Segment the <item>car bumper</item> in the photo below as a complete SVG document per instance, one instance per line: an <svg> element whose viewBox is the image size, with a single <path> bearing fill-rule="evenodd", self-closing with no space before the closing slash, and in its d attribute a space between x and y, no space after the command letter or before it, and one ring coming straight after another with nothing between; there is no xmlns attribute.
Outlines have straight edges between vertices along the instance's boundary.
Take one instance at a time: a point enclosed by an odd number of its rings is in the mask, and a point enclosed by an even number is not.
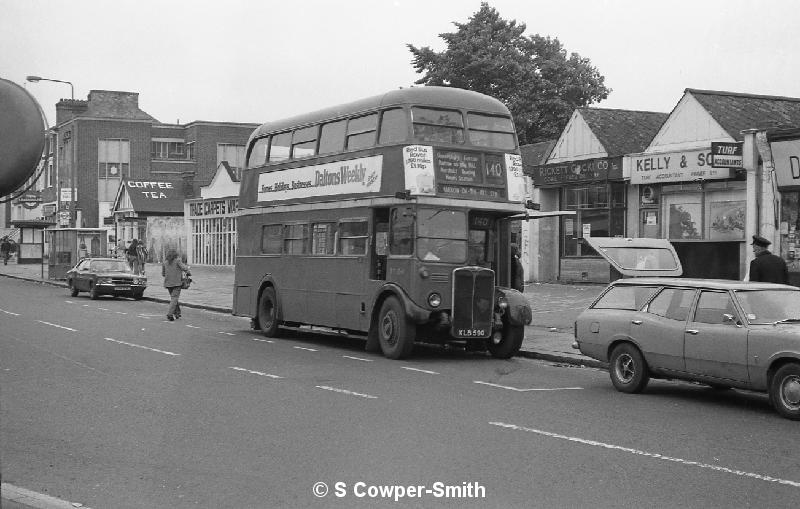
<svg viewBox="0 0 800 509"><path fill-rule="evenodd" d="M147 285L135 284L119 284L103 283L101 284L96 284L95 286L97 293L110 294L128 294L141 293L145 290Z"/></svg>

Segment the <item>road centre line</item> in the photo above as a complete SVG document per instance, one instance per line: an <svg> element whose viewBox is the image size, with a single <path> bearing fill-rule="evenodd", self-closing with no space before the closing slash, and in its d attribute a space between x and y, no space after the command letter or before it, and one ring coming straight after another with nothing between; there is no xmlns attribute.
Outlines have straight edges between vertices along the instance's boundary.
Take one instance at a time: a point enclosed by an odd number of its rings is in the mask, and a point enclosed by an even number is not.
<svg viewBox="0 0 800 509"><path fill-rule="evenodd" d="M127 342L106 337L105 340L133 347L151 351L168 355L173 356L180 356L181 354L153 348Z"/></svg>
<svg viewBox="0 0 800 509"><path fill-rule="evenodd" d="M416 368L403 366L400 368L412 371L420 372L430 374L436 374L436 375L440 374L440 373L433 371Z"/></svg>
<svg viewBox="0 0 800 509"><path fill-rule="evenodd" d="M347 355L344 355L341 357L365 362L373 362L373 359L369 359L351 356Z"/></svg>
<svg viewBox="0 0 800 509"><path fill-rule="evenodd" d="M12 312L1 309L0 308L0 312L2 312L11 315L15 316L19 316L19 314L17 313Z"/></svg>
<svg viewBox="0 0 800 509"><path fill-rule="evenodd" d="M237 367L228 367L231 369L238 371L246 372L248 373L275 379L282 379L283 377L262 372L251 370L245 368Z"/></svg>
<svg viewBox="0 0 800 509"><path fill-rule="evenodd" d="M55 327L75 332L77 332L77 330L72 328L59 325L44 321L38 320L36 321L40 323L41 323Z"/></svg>
<svg viewBox="0 0 800 509"><path fill-rule="evenodd" d="M235 334L233 333L221 331L218 331L219 334L222 334L231 336L235 336Z"/></svg>
<svg viewBox="0 0 800 509"><path fill-rule="evenodd" d="M336 388L328 386L315 386L321 389L339 393L371 399L377 399L377 396L355 392L344 389Z"/></svg>
<svg viewBox="0 0 800 509"><path fill-rule="evenodd" d="M187 324L186 327L197 329L201 329L201 327Z"/></svg>
<svg viewBox="0 0 800 509"><path fill-rule="evenodd" d="M310 348L297 346L294 346L293 348L308 351L315 352L319 351L318 350Z"/></svg>
<svg viewBox="0 0 800 509"><path fill-rule="evenodd" d="M274 341L260 338L256 338L254 336L251 340L259 342L274 343Z"/></svg>
<svg viewBox="0 0 800 509"><path fill-rule="evenodd" d="M498 388L520 392L545 391L575 390L583 390L583 387L572 387L550 388L527 388L523 389L514 387L497 384L483 381L474 381L474 383L479 384L485 385Z"/></svg>
<svg viewBox="0 0 800 509"><path fill-rule="evenodd" d="M798 488L800 488L800 482L782 479L760 474L748 472L710 464L668 456L616 445L554 433L536 429L510 424L499 422L490 422L489 424L514 430L527 432L593 446L616 450L646 457L717 471L774 483L782 484Z"/></svg>

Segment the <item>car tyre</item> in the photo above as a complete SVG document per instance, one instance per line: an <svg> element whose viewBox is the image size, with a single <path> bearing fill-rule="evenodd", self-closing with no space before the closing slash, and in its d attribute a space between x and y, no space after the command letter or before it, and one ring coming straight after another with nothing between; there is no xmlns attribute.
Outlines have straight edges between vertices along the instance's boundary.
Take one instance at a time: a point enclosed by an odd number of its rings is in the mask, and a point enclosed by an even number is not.
<svg viewBox="0 0 800 509"><path fill-rule="evenodd" d="M276 337L279 328L278 313L278 303L276 293L274 287L266 287L259 298L258 311L258 316L259 324L263 334L268 337Z"/></svg>
<svg viewBox="0 0 800 509"><path fill-rule="evenodd" d="M99 292L97 290L95 285L92 285L89 292L89 296L91 300L97 300L99 296Z"/></svg>
<svg viewBox="0 0 800 509"><path fill-rule="evenodd" d="M771 381L769 391L770 401L778 413L783 417L794 420L800 420L800 364L794 363L789 363L778 369Z"/></svg>
<svg viewBox="0 0 800 509"><path fill-rule="evenodd" d="M376 326L379 343L384 356L390 359L402 359L411 354L416 336L416 326L407 316L403 307L396 297L390 296L382 304Z"/></svg>
<svg viewBox="0 0 800 509"><path fill-rule="evenodd" d="M612 383L618 391L628 393L639 393L644 390L648 383L650 378L648 369L643 356L637 347L629 343L624 343L615 347L611 354L609 366L609 371Z"/></svg>
<svg viewBox="0 0 800 509"><path fill-rule="evenodd" d="M520 325L513 325L506 323L502 330L502 334L499 341L495 341L494 335L490 336L486 341L486 346L492 357L500 359L507 359L513 357L520 350L524 336L524 326Z"/></svg>
<svg viewBox="0 0 800 509"><path fill-rule="evenodd" d="M74 282L71 278L68 282L68 286L70 291L70 296L74 297L78 296L79 290L75 287Z"/></svg>

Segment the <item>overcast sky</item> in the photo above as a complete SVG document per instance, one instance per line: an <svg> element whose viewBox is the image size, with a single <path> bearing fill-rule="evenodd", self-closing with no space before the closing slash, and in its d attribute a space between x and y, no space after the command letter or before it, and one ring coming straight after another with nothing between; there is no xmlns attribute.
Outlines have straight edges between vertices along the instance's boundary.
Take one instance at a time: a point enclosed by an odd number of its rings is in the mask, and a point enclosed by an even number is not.
<svg viewBox="0 0 800 509"><path fill-rule="evenodd" d="M59 98L69 98L70 86L57 83L25 83L25 77L34 75L73 82L76 99L86 99L90 90L138 91L140 108L166 123L200 120L261 123L411 85L421 76L415 73L406 44L445 49L439 34L456 30L453 22L465 23L480 7L480 0L186 0L70 0L0 0L0 76L25 86L43 106L51 126L55 121L55 104ZM528 33L559 38L566 50L590 59L613 92L597 107L671 112L686 87L800 97L800 3L794 0L672 0L668 1L586 0L495 0L488 2L505 19L526 23Z"/></svg>

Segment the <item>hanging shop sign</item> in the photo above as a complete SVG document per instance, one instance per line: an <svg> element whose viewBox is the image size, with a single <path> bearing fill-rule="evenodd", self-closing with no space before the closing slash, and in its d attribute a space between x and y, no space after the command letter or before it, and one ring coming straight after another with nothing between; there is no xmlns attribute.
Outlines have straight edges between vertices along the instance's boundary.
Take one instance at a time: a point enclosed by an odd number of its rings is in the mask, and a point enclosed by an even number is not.
<svg viewBox="0 0 800 509"><path fill-rule="evenodd" d="M622 157L604 158L583 160L537 166L533 168L533 178L535 186L549 186L573 183L597 181L622 178Z"/></svg>
<svg viewBox="0 0 800 509"><path fill-rule="evenodd" d="M631 157L630 172L630 184L651 184L667 182L686 182L717 179L726 179L731 177L732 172L731 168L715 168L711 165L712 161L712 151L708 150L694 150L655 154L644 154Z"/></svg>
<svg viewBox="0 0 800 509"><path fill-rule="evenodd" d="M712 161L711 166L715 168L743 168L743 153L742 151L743 143L739 142L712 142L711 147Z"/></svg>
<svg viewBox="0 0 800 509"><path fill-rule="evenodd" d="M27 209L34 209L42 203L41 192L37 191L27 191L16 199L14 203L22 206Z"/></svg>
<svg viewBox="0 0 800 509"><path fill-rule="evenodd" d="M770 143L778 187L800 187L800 139L795 139Z"/></svg>

